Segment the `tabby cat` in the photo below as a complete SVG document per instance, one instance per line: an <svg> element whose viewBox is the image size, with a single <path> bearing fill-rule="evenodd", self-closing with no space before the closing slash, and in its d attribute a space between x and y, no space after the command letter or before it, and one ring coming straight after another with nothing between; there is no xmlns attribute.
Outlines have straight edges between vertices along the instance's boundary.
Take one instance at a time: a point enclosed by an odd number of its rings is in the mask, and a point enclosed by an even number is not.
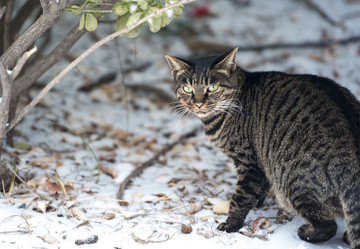
<svg viewBox="0 0 360 249"><path fill-rule="evenodd" d="M247 72L236 65L235 58L238 47L223 55L187 60L165 55L175 81L176 96L181 106L201 119L207 138L234 162L237 174L237 185L230 203L230 210L227 220L218 226L219 231L236 232L242 227L246 216L251 209L261 204L270 190L274 192L279 205L292 214L304 217L309 222L298 229L298 235L302 240L314 243L328 240L336 234L337 226L334 220L337 217L344 217L347 225L347 231L344 235L344 240L351 244L352 248L360 249L360 104L350 92L330 79L309 75L295 75L278 72Z"/></svg>

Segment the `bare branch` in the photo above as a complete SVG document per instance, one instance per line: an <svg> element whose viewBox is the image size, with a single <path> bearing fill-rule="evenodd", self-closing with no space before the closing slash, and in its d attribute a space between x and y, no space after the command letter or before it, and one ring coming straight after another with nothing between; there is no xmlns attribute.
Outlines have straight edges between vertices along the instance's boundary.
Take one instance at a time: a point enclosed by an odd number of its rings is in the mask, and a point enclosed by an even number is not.
<svg viewBox="0 0 360 249"><path fill-rule="evenodd" d="M57 19L61 16L65 9L66 5L72 0L63 0L56 4L52 4L48 6L48 11L44 12L31 27L24 32L18 39L16 39L0 58L7 67L10 68L14 66L15 62L18 58L20 56L41 36L44 32L50 28Z"/></svg>
<svg viewBox="0 0 360 249"><path fill-rule="evenodd" d="M335 20L330 16L314 2L311 0L303 0L308 6L308 7L316 12L326 21L333 26L338 26L341 24Z"/></svg>
<svg viewBox="0 0 360 249"><path fill-rule="evenodd" d="M15 38L18 34L21 28L25 22L33 12L36 9L40 7L39 2L37 1L32 0L28 0L19 10L16 15L13 19L14 20L11 24L11 31L10 38L13 42L15 39Z"/></svg>
<svg viewBox="0 0 360 249"><path fill-rule="evenodd" d="M13 5L13 0L11 0L7 2L7 10L5 13L4 17L3 36L3 51L5 51L9 47L11 42L10 39L11 21L11 16Z"/></svg>
<svg viewBox="0 0 360 249"><path fill-rule="evenodd" d="M5 130L9 115L9 108L11 97L11 79L7 72L6 68L3 62L0 59L0 78L2 90L2 95L0 103L0 148L2 144L2 140L5 135Z"/></svg>
<svg viewBox="0 0 360 249"><path fill-rule="evenodd" d="M32 49L24 53L17 63L15 67L13 68L11 76L12 80L13 81L18 75L22 69L24 65L30 57L31 55L37 51L37 47L35 45Z"/></svg>
<svg viewBox="0 0 360 249"><path fill-rule="evenodd" d="M183 0L179 2L165 7L141 19L136 23L124 29L111 34L103 39L96 43L86 50L78 57L72 62L51 81L47 84L41 92L10 122L9 126L6 128L5 132L7 133L43 98L56 84L60 83L60 80L83 60L98 48L117 37L120 35L128 33L131 30L144 23L155 16L160 14L168 10L181 5L195 1L196 0Z"/></svg>
<svg viewBox="0 0 360 249"><path fill-rule="evenodd" d="M6 6L5 6L1 8L0 9L0 19L1 19L6 10Z"/></svg>
<svg viewBox="0 0 360 249"><path fill-rule="evenodd" d="M44 73L66 55L69 51L80 38L86 33L86 29L80 30L78 28L78 23L73 28L53 50L47 56L40 60L29 70L23 75L19 78L13 83L12 96L14 97L18 96L24 92L27 89Z"/></svg>

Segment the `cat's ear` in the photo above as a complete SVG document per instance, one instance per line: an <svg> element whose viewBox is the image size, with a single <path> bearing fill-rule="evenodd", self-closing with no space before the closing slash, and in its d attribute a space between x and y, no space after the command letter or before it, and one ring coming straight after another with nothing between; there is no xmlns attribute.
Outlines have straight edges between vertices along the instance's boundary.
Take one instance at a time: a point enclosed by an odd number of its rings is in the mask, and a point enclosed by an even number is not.
<svg viewBox="0 0 360 249"><path fill-rule="evenodd" d="M191 67L189 64L189 63L182 59L168 55L165 55L165 57L171 69L171 72L174 78L177 79L179 75L180 75L189 70Z"/></svg>
<svg viewBox="0 0 360 249"><path fill-rule="evenodd" d="M212 68L221 73L223 73L227 75L228 76L230 76L231 73L235 71L236 68L236 64L235 60L237 51L238 51L238 47L235 47L234 49L226 53L221 56L215 61L213 63Z"/></svg>

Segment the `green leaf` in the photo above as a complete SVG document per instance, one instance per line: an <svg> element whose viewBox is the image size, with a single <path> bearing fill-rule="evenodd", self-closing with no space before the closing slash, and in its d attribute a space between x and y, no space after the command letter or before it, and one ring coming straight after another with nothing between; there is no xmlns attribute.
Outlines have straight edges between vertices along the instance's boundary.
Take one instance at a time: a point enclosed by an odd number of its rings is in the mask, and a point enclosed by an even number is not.
<svg viewBox="0 0 360 249"><path fill-rule="evenodd" d="M23 142L19 142L21 143L16 143L13 147L16 149L25 150L29 150L31 149L31 145L27 143Z"/></svg>
<svg viewBox="0 0 360 249"><path fill-rule="evenodd" d="M140 20L143 16L143 12L137 12L135 13L129 17L128 22L127 20L126 26L128 27L134 24Z"/></svg>
<svg viewBox="0 0 360 249"><path fill-rule="evenodd" d="M75 15L81 14L80 8L81 7L75 4L71 4L73 5L70 5L67 7L66 8L68 11L74 14L77 14Z"/></svg>
<svg viewBox="0 0 360 249"><path fill-rule="evenodd" d="M146 12L147 16L148 15L156 11L160 10L160 8L158 7L150 7Z"/></svg>
<svg viewBox="0 0 360 249"><path fill-rule="evenodd" d="M138 0L137 3L139 7L143 10L146 10L148 7L148 2L145 0Z"/></svg>
<svg viewBox="0 0 360 249"><path fill-rule="evenodd" d="M173 17L176 18L182 17L181 16L183 12L183 6L179 6L177 7L176 7L172 9L173 11Z"/></svg>
<svg viewBox="0 0 360 249"><path fill-rule="evenodd" d="M129 11L128 3L124 2L117 2L114 6L112 10L113 10L114 14L121 16L125 14Z"/></svg>
<svg viewBox="0 0 360 249"><path fill-rule="evenodd" d="M162 17L160 16L161 17L156 17L152 18L150 22L149 23L149 27L151 32L155 33L159 31L161 29L162 25Z"/></svg>
<svg viewBox="0 0 360 249"><path fill-rule="evenodd" d="M168 16L166 12L163 12L162 15L161 19L162 17L162 27L164 27L168 25L171 21L171 20Z"/></svg>
<svg viewBox="0 0 360 249"><path fill-rule="evenodd" d="M128 37L130 38L134 38L138 36L141 32L142 31L142 27L145 25L143 24L141 25L140 25L137 27L133 29L128 33Z"/></svg>
<svg viewBox="0 0 360 249"><path fill-rule="evenodd" d="M126 14L122 16L120 16L117 18L116 27L116 31L119 31L126 28L126 24L131 14L129 13ZM123 36L126 34L123 34L119 36Z"/></svg>
<svg viewBox="0 0 360 249"><path fill-rule="evenodd" d="M96 17L91 13L86 13L85 18L85 29L90 32L94 31L96 30L98 25Z"/></svg>
<svg viewBox="0 0 360 249"><path fill-rule="evenodd" d="M84 28L85 18L85 14L82 14L80 18L79 25L78 29L81 30Z"/></svg>

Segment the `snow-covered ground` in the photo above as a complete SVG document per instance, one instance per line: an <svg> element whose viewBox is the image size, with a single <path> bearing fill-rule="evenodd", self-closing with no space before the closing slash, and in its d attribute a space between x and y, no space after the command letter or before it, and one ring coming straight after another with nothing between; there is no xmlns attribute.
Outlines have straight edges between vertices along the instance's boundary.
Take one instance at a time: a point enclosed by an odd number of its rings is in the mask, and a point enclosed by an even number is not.
<svg viewBox="0 0 360 249"><path fill-rule="evenodd" d="M121 38L99 49L63 80L25 119L17 129L15 140L18 145L31 145L27 150L6 147L8 154L4 156L11 162L15 160L20 174L30 186L48 199L44 201L22 184L16 185L11 195L0 193L0 248L144 248L205 248L332 249L351 248L342 241L345 225L343 220L338 220L339 227L336 236L327 242L314 245L301 241L297 235L297 228L305 222L301 217L288 217L292 220L279 225L275 223L279 209L273 199L268 198L263 206L250 212L243 231L248 232L257 217L267 217L271 223L270 229L255 231L259 235L266 235L268 239L252 238L239 233L228 234L217 230L218 224L226 219L226 215L215 214L212 210L213 204L230 199L235 182L235 174L228 159L209 144L202 132L178 145L134 180L125 191L124 199L131 202L128 206L120 206L115 197L120 183L134 168L150 158L167 143L200 125L199 121L191 117L180 119L170 111L171 106L152 91L136 91L132 88L124 90L123 82L129 85L139 84L159 88L172 95L171 76L163 54L169 54L186 57L198 53L187 46L195 41L204 41L231 46L240 46L276 43L297 43L327 39L342 39L360 34L360 1L330 0L315 1L332 18L341 25L332 25L301 1L277 0L235 0L229 1L199 0L185 7L186 12L182 18L170 24L167 29L155 35L145 30L136 40ZM360 90L360 42L344 46L335 45L330 48L286 49L238 52L237 63L248 70L278 70L297 73L311 73L333 78L359 96ZM102 75L147 64L151 64L141 72L136 71L120 75L113 83L96 88L90 92L80 92L78 88L98 79ZM52 121L65 125L81 134L100 159L102 167L112 171L114 177L102 173L98 182L95 160L80 138L69 131L54 125ZM94 42L88 33L71 52L77 56ZM204 5L210 8L213 15L195 18L191 16L195 8ZM39 81L44 84L53 78L68 62L64 61ZM68 18L54 28L54 42L61 38L62 27L69 27ZM102 26L96 34L101 37L112 31L114 27ZM58 179L63 183L66 193L57 185ZM86 239L97 243L81 245ZM187 234L184 225L193 229ZM28 94L35 96L36 90Z"/></svg>

